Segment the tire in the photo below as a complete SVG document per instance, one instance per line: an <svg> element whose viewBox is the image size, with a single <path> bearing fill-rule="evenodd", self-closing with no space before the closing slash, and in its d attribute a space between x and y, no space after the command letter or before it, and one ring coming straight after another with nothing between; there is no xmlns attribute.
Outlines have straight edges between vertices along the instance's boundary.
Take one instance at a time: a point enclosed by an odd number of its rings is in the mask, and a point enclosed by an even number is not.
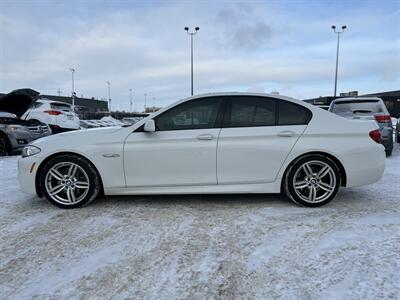
<svg viewBox="0 0 400 300"><path fill-rule="evenodd" d="M11 145L7 136L4 134L0 132L0 156L8 156L11 152Z"/></svg>
<svg viewBox="0 0 400 300"><path fill-rule="evenodd" d="M386 154L387 157L388 155L388 157L392 155L392 153L393 149L389 149L391 150L385 150Z"/></svg>
<svg viewBox="0 0 400 300"><path fill-rule="evenodd" d="M317 207L325 205L334 199L341 185L341 176L338 166L329 158L323 155L311 154L299 158L290 165L284 177L284 191L287 197L295 203L301 206L312 207Z"/></svg>
<svg viewBox="0 0 400 300"><path fill-rule="evenodd" d="M87 205L96 199L102 187L100 177L96 169L89 161L82 157L70 154L58 156L48 161L43 168L40 174L40 187L43 194L49 202L59 207L68 209L80 207Z"/></svg>

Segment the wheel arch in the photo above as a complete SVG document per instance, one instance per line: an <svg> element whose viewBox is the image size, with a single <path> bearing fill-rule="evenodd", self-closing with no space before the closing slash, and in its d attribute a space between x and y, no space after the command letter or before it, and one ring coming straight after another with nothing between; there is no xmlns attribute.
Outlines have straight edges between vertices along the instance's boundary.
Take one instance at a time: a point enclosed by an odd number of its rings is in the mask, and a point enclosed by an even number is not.
<svg viewBox="0 0 400 300"><path fill-rule="evenodd" d="M345 169L343 165L339 159L333 155L326 152L320 151L313 151L311 152L307 152L300 155L294 158L287 166L283 174L281 182L281 191L283 190L282 187L285 178L287 173L290 168L297 160L309 155L319 155L324 156L332 160L337 166L339 170L341 178L341 186L345 187L347 184L347 177Z"/></svg>
<svg viewBox="0 0 400 300"><path fill-rule="evenodd" d="M2 130L0 128L0 136L5 138L6 146L7 147L9 148L7 149L5 149L11 152L12 150L12 145L10 139L6 133ZM6 154L9 155L9 154L10 153Z"/></svg>
<svg viewBox="0 0 400 300"><path fill-rule="evenodd" d="M40 175L43 169L47 162L48 162L52 159L58 156L65 155L72 155L80 157L84 159L90 163L93 167L99 177L100 182L101 186L100 189L100 193L103 193L103 184L101 175L94 163L89 159L81 154L79 154L75 152L66 151L64 152L60 152L54 153L42 161L38 167L35 177L35 185L36 193L39 197L43 197L43 193L40 186Z"/></svg>

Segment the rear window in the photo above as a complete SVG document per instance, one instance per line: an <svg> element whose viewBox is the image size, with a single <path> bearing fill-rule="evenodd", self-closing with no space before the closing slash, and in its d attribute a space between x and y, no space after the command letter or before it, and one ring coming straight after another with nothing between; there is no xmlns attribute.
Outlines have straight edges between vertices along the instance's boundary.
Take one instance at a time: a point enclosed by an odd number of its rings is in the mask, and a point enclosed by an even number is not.
<svg viewBox="0 0 400 300"><path fill-rule="evenodd" d="M384 108L382 104L379 100L357 100L353 101L342 101L334 102L330 110L333 113L342 115L345 114L368 114L385 113Z"/></svg>
<svg viewBox="0 0 400 300"><path fill-rule="evenodd" d="M66 104L56 103L52 103L50 104L51 108L52 109L64 111L71 111L71 110L70 106Z"/></svg>

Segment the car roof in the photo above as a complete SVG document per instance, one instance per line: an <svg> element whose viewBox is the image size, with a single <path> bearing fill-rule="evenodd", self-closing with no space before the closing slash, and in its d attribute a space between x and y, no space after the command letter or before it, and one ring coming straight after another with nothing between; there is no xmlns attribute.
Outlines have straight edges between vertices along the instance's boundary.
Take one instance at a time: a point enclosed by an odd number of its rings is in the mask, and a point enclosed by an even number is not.
<svg viewBox="0 0 400 300"><path fill-rule="evenodd" d="M215 96L253 96L268 97L286 100L291 100L300 101L300 100L290 97L278 94L263 93L247 92L209 92L211 93L206 93L195 95L184 99L197 98L199 98Z"/></svg>

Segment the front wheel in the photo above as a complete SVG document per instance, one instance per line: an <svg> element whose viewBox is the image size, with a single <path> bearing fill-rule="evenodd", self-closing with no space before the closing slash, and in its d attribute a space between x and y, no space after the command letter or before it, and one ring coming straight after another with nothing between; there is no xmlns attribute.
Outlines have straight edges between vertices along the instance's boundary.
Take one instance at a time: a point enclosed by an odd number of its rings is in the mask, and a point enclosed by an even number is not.
<svg viewBox="0 0 400 300"><path fill-rule="evenodd" d="M307 155L294 162L289 168L284 179L284 189L286 196L298 205L310 207L316 207L324 205L334 199L339 189L341 182L340 172L336 164L330 159L321 155Z"/></svg>
<svg viewBox="0 0 400 300"><path fill-rule="evenodd" d="M83 206L88 204L96 198L101 188L101 185L99 176L93 165L88 161L81 157L73 155L60 155L47 162L40 175L40 185L44 195L48 201L57 206L63 208L74 208Z"/></svg>

